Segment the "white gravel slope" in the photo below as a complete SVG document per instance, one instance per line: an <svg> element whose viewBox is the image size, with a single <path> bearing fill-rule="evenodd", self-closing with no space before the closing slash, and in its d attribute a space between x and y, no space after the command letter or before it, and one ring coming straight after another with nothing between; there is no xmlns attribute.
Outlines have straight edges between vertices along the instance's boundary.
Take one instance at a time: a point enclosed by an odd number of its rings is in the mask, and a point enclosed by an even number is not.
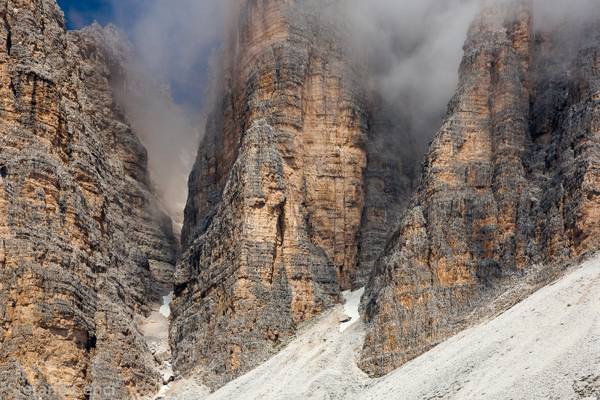
<svg viewBox="0 0 600 400"><path fill-rule="evenodd" d="M542 289L493 320L466 330L378 381L362 395L360 399L507 399L518 400L547 399L600 399L600 258L596 257L553 284Z"/></svg>
<svg viewBox="0 0 600 400"><path fill-rule="evenodd" d="M344 318L344 307L340 306L305 328L293 342L280 353L261 366L209 396L199 392L193 399L224 400L356 400L489 399L535 400L600 399L600 257L596 257L553 284L544 288L498 317L464 331L383 378L375 380L370 379L356 367L354 360L360 349L364 332L363 323L356 323L340 333L339 321Z"/></svg>
<svg viewBox="0 0 600 400"><path fill-rule="evenodd" d="M359 308L361 299L365 291L364 287L354 291L346 291L342 293L343 297L345 301L344 306L344 314L350 319L339 324L339 331L342 333L351 326L360 320Z"/></svg>

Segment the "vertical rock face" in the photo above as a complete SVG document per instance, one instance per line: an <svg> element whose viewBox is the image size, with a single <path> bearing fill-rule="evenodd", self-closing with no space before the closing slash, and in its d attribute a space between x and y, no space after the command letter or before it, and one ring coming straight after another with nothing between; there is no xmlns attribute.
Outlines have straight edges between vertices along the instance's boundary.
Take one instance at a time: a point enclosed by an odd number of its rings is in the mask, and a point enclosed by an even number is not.
<svg viewBox="0 0 600 400"><path fill-rule="evenodd" d="M354 287L362 287L367 285L377 260L392 235L400 224L402 216L416 187L420 164L424 153L417 139L408 127L394 104L375 98L369 108L370 117L367 149L368 161L364 178L365 190L365 200L358 244L359 262Z"/></svg>
<svg viewBox="0 0 600 400"><path fill-rule="evenodd" d="M162 213L150 186L146 165L146 152L113 101L111 85L119 80L122 50L111 48L115 33L96 26L80 32L66 34L62 14L53 0L2 0L0 4L0 178L0 373L2 384L0 397L8 399L127 399L154 391L160 379L154 360L134 323L135 315L146 313L164 277L155 277L153 271L165 271L175 258L175 247L169 219Z"/></svg>
<svg viewBox="0 0 600 400"><path fill-rule="evenodd" d="M196 368L213 388L246 371L271 354L294 333L296 325L316 315L338 300L340 290L350 289L366 279L360 261L361 219L374 219L372 215L364 216L369 111L358 73L350 65L335 30L319 19L318 14L302 1L240 1L238 30L229 42L222 96L210 120L190 181L183 242L187 249L178 265L176 295L171 333L175 368L182 372ZM383 166L373 174L383 176Z"/></svg>
<svg viewBox="0 0 600 400"><path fill-rule="evenodd" d="M226 41L220 91L190 178L182 240L185 250L174 271L176 249L169 219L164 215L149 181L146 152L114 100L126 80L124 65L128 50L115 30L97 26L66 34L62 14L53 0L0 0L0 323L0 399L127 399L152 394L160 381L159 363L148 348L136 320L147 314L166 284L176 283L170 331L174 368L180 373L195 373L213 389L251 369L285 344L300 325L339 301L340 291L368 284L363 302L368 328L360 365L372 375L386 373L461 329L473 311L498 295L507 279L524 276L534 263L560 263L599 249L600 239L600 22L584 24L575 29L537 30L530 1L510 0L486 8L471 26L460 71L460 84L427 157L420 185L405 213L416 178L419 146L402 130L403 114L364 88L364 73L345 49L342 30L323 14L323 2L303 0L237 0L235 30ZM380 258L385 243L398 223L400 227Z"/></svg>
<svg viewBox="0 0 600 400"><path fill-rule="evenodd" d="M303 12L293 2L271 1L248 1L240 9L240 30L232 40L230 69L226 73L226 93L211 120L190 183L190 192L183 237L189 248L179 265L177 279L181 284L174 306L172 333L175 367L183 371L199 365L213 388L243 372L271 354L293 333L296 325L318 314L337 300L340 289L350 287L355 273L357 243L363 200L362 175L367 161L362 142L366 129L365 108L354 92L354 76L344 63L332 32L321 32L314 16Z"/></svg>
<svg viewBox="0 0 600 400"><path fill-rule="evenodd" d="M599 24L588 24L576 32L538 32L533 25L533 11L530 2L516 1L486 8L471 26L460 71L460 86L450 104L446 120L430 148L421 184L398 230L380 259L363 300L368 329L360 366L373 375L383 374L421 353L456 331L478 305L505 277L525 272L532 264L560 262L600 249L600 173L600 71ZM567 47L560 42L569 34Z"/></svg>

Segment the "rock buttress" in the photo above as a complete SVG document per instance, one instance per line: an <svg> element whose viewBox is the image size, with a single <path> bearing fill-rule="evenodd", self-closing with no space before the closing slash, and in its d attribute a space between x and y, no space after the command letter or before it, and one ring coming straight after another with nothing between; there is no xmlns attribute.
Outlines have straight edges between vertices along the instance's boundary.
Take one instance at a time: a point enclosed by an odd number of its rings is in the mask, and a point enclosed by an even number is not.
<svg viewBox="0 0 600 400"><path fill-rule="evenodd" d="M190 181L183 238L186 251L177 269L178 289L174 303L174 320L171 331L175 368L182 372L197 371L213 389L247 371L272 354L290 338L299 324L317 315L338 300L340 291L351 288L357 274L359 233L364 202L364 176L366 165L367 112L357 75L347 64L334 32L319 21L318 14L300 6L301 2L250 0L240 6L239 29L230 41L220 101L210 120Z"/></svg>
<svg viewBox="0 0 600 400"><path fill-rule="evenodd" d="M537 32L533 26L533 11L530 2L519 1L485 8L470 28L461 67L459 89L450 104L445 122L433 141L426 160L422 181L398 230L377 263L362 303L368 328L360 365L371 375L385 374L443 340L465 325L474 309L483 302L491 301L498 286L508 277L520 276L536 263L559 263L600 249L599 191L600 187L600 106L599 99L600 57L598 24L588 24L568 40L570 52L566 55L560 41L564 39L564 32Z"/></svg>
<svg viewBox="0 0 600 400"><path fill-rule="evenodd" d="M4 384L0 391L0 397L8 399L129 399L154 392L161 381L155 362L134 322L135 316L149 312L149 304L155 300L158 281L150 270L174 262L176 248L169 218L163 214L149 184L145 150L114 103L110 82L118 72L118 62L103 41L110 32L97 27L66 34L62 13L54 1L0 0L0 139L0 375Z"/></svg>

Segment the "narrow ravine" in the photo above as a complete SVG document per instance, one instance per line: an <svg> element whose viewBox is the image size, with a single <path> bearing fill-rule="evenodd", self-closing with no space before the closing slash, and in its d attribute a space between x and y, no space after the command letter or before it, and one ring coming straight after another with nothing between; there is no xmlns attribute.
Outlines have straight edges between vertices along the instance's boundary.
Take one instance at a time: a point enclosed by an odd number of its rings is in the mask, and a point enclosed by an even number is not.
<svg viewBox="0 0 600 400"><path fill-rule="evenodd" d="M166 389L168 384L174 379L174 375L171 363L171 352L169 342L169 328L171 311L170 304L173 298L173 290L165 293L161 296L161 304L156 304L154 309L148 317L139 322L139 327L143 334L148 346L159 366L159 370L162 377L162 386L160 391L153 398L159 400Z"/></svg>

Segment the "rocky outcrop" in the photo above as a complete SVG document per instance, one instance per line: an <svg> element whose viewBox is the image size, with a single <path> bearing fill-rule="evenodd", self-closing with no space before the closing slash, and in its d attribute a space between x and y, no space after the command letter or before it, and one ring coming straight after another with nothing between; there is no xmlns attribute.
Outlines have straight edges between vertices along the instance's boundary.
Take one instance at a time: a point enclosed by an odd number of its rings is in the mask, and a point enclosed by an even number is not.
<svg viewBox="0 0 600 400"><path fill-rule="evenodd" d="M371 243L361 231L361 220L366 219L380 222L378 210L365 214L365 201L369 122L367 98L359 80L360 72L350 64L335 29L320 19L318 10L300 2L270 1L244 1L239 10L239 29L232 37L225 56L222 95L210 120L189 184L189 196L182 242L187 249L178 266L174 317L171 332L175 368L182 373L195 370L214 388L243 373L273 353L290 338L299 324L315 316L339 300L339 293L365 280L359 253L361 240L371 252ZM383 179L385 166L377 166L372 174ZM377 225L369 238L381 234ZM373 192L384 189L373 183Z"/></svg>
<svg viewBox="0 0 600 400"><path fill-rule="evenodd" d="M307 321L339 301L339 291L365 286L374 261L397 224L412 191L416 152L408 134L397 130L398 121L389 117L395 113L378 108L379 100L366 89L365 67L357 64L345 47L344 28L323 12L323 2L301 1L239 1L237 30L230 37L221 62L224 68L219 95L189 181L189 194L182 236L185 251L178 265L171 337L175 369L181 373L195 372L213 389L259 364L286 343L302 322Z"/></svg>
<svg viewBox="0 0 600 400"><path fill-rule="evenodd" d="M358 264L356 277L353 283L355 289L367 285L377 261L388 241L399 225L403 214L417 185L425 145L421 144L426 134L422 132L419 140L415 131L408 126L404 117L389 100L385 100L372 93L368 94L375 98L369 102L369 127L367 148L367 166L364 177L365 193L365 202L361 222L358 246Z"/></svg>
<svg viewBox="0 0 600 400"><path fill-rule="evenodd" d="M526 1L511 1L487 7L471 26L460 71L460 86L450 104L445 122L432 143L424 168L423 178L399 229L378 262L376 272L370 281L362 303L368 328L360 365L370 374L378 375L386 373L438 343L465 325L474 310L498 294L505 278L523 275L536 263L559 263L598 250L600 246L600 141L600 45L598 24L582 24L577 32L557 30L550 32L538 32L533 25L532 4ZM567 34L568 46L562 44Z"/></svg>
<svg viewBox="0 0 600 400"><path fill-rule="evenodd" d="M236 28L225 41L217 97L190 179L182 238L184 251L175 270L176 247L170 220L163 212L149 178L146 152L116 100L129 85L125 66L128 50L117 31L95 25L80 32L66 33L62 14L53 0L0 0L0 335L0 397L12 399L124 399L150 396L171 372L164 328L168 320L154 308L175 281L170 340L175 373L192 375L214 389L255 367L287 343L299 326L340 301L340 292L368 284L362 304L368 329L360 364L371 375L382 375L433 346L473 320L482 306L491 309L505 286L535 270L544 281L551 274L535 264L556 265L600 249L600 23L579 24L577 29L536 30L531 1L511 0L487 7L471 26L460 71L460 85L427 155L419 188L411 198L418 170L419 147L403 114L368 89L365 77L369 69L348 54L343 37L347 32L323 12L323 2L292 0L242 0L235 2Z"/></svg>
<svg viewBox="0 0 600 400"><path fill-rule="evenodd" d="M146 164L146 152L114 101L111 85L120 82L123 48L113 48L115 32L95 26L80 32L66 33L62 13L53 0L2 0L0 4L0 139L0 374L2 382L1 397L8 399L129 399L154 392L161 381L155 361L134 321L136 317L147 313L173 263L176 249L169 219L162 211L150 185Z"/></svg>

